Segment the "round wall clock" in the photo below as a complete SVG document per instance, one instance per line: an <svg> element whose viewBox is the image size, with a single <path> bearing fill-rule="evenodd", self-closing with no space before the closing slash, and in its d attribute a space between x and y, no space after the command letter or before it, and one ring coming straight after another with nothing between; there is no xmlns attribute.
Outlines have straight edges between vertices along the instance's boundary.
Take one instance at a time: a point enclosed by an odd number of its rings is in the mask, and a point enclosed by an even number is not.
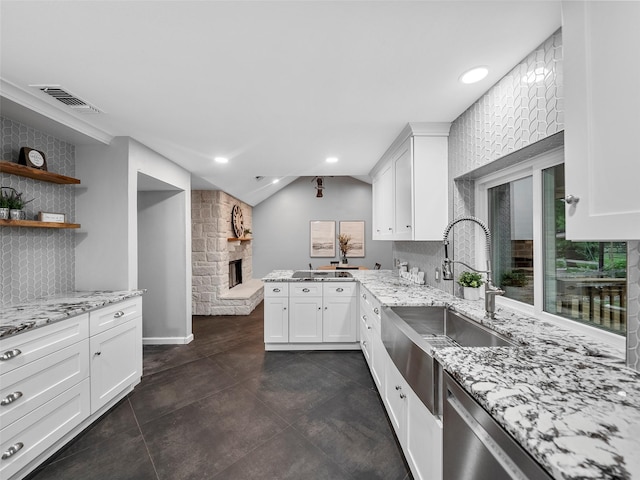
<svg viewBox="0 0 640 480"><path fill-rule="evenodd" d="M19 164L25 165L32 168L35 168L46 171L47 169L46 160L44 152L40 151L27 147L22 147L20 151L19 158Z"/></svg>
<svg viewBox="0 0 640 480"><path fill-rule="evenodd" d="M231 221L233 230L236 237L239 238L243 237L244 233L244 224L242 211L239 205L234 205L232 209L232 216Z"/></svg>

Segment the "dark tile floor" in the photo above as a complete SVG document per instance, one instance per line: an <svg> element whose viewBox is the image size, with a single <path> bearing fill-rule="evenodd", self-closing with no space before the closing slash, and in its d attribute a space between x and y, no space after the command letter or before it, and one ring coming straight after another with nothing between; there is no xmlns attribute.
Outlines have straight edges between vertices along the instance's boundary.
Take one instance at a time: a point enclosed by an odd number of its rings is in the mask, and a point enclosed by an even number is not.
<svg viewBox="0 0 640 480"><path fill-rule="evenodd" d="M150 346L144 348L144 374L141 384L127 397L29 478L33 480L63 479L154 480L210 479L219 480L323 479L404 480L411 478L361 352L264 352L262 304L249 316L193 317L194 342L184 346Z"/></svg>

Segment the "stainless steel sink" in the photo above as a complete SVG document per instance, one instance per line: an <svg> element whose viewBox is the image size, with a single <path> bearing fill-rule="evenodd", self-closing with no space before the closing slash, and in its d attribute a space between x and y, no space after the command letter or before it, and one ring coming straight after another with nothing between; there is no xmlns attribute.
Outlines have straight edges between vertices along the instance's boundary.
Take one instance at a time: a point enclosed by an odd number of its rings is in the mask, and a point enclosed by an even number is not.
<svg viewBox="0 0 640 480"><path fill-rule="evenodd" d="M382 337L386 349L397 368L424 404L433 413L438 415L441 411L440 393L442 384L440 367L433 358L433 349L449 346L482 347L514 346L516 345L499 334L457 313L441 307L417 307L387 307L383 308Z"/></svg>

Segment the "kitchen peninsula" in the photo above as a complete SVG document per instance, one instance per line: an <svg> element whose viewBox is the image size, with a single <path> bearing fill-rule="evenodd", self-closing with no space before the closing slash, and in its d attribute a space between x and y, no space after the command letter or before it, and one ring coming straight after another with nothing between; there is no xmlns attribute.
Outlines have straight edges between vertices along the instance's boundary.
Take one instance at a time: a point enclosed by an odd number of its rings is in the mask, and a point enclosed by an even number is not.
<svg viewBox="0 0 640 480"><path fill-rule="evenodd" d="M640 374L624 366L624 352L548 323L505 308L498 308L495 320L484 318L483 302L461 300L433 287L412 284L390 271L353 271L353 278L359 287L359 296L373 295L380 306L431 306L451 309L508 338L514 343L514 347L447 347L435 350L434 357L446 372L530 455L540 464L551 478L560 479L590 478L627 479L640 477L640 462L636 453L640 447L637 431L640 424ZM266 289L288 285L322 285L326 280L300 280L292 278L293 271L273 271L263 279ZM385 381L384 377L376 381L384 402ZM403 444L408 463L418 479L410 455ZM367 358L366 347L359 336L360 345ZM361 299L359 317L363 321L363 304ZM381 374L372 370L374 379Z"/></svg>

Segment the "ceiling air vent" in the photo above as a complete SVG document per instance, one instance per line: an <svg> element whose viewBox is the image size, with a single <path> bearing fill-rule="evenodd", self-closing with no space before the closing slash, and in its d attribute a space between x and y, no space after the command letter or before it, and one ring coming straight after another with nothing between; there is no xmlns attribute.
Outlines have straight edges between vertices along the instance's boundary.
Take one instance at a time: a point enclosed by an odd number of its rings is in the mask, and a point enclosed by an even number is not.
<svg viewBox="0 0 640 480"><path fill-rule="evenodd" d="M57 85L53 86L33 85L32 86L37 88L44 93L63 103L64 104L79 113L101 113L100 110L61 88Z"/></svg>

